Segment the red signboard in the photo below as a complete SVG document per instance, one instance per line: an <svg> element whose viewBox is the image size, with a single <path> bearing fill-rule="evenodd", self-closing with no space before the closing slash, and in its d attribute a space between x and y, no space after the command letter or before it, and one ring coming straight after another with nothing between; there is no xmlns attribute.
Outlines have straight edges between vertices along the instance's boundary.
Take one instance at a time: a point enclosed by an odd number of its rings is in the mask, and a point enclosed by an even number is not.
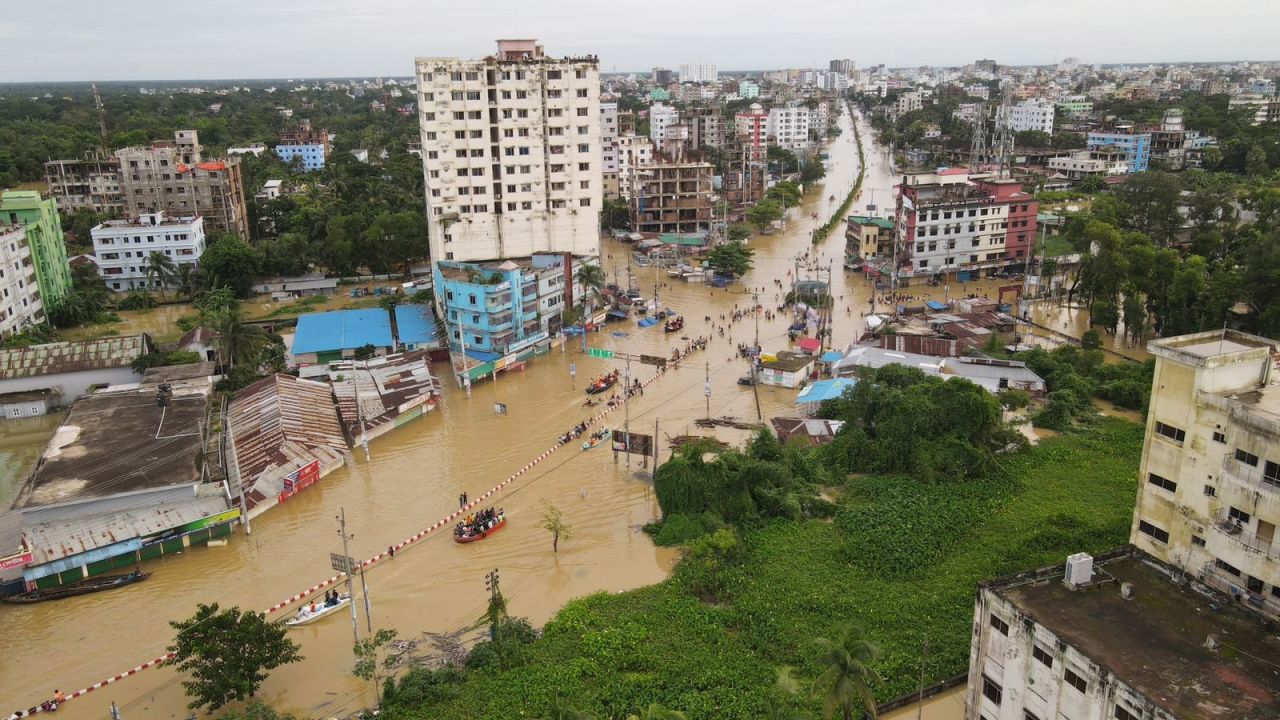
<svg viewBox="0 0 1280 720"><path fill-rule="evenodd" d="M291 496L315 483L320 477L319 461L315 460L285 477L283 490L278 497L278 502L283 502Z"/></svg>
<svg viewBox="0 0 1280 720"><path fill-rule="evenodd" d="M6 570L27 565L33 560L33 555L30 551L0 559L0 570Z"/></svg>

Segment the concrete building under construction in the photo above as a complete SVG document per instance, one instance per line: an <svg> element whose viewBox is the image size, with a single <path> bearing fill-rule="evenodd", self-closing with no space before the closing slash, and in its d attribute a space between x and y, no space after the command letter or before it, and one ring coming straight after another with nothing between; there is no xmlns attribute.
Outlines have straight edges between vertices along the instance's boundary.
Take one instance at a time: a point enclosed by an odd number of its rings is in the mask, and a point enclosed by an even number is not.
<svg viewBox="0 0 1280 720"><path fill-rule="evenodd" d="M631 180L630 210L632 230L640 232L691 234L709 230L712 222L714 166L708 162L660 162L635 168Z"/></svg>
<svg viewBox="0 0 1280 720"><path fill-rule="evenodd" d="M51 160L44 164L46 181L49 187L49 194L55 199L59 209L69 213L84 209L107 214L120 214L124 208L119 164L116 158L96 153L80 160Z"/></svg>
<svg viewBox="0 0 1280 720"><path fill-rule="evenodd" d="M116 151L125 213L135 216L163 211L176 216L198 214L204 217L207 229L227 231L248 240L248 223L239 158L203 160L196 130L177 130L172 141L158 141L146 147L134 146Z"/></svg>

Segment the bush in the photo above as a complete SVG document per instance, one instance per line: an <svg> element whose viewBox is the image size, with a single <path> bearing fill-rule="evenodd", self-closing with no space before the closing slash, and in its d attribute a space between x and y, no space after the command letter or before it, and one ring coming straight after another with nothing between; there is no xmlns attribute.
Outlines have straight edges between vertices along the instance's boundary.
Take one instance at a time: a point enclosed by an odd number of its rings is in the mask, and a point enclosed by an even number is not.
<svg viewBox="0 0 1280 720"><path fill-rule="evenodd" d="M1021 409L1027 407L1030 403L1031 398L1028 392L1019 388L1009 388L1001 391L998 395L999 400L1004 407L1011 410Z"/></svg>
<svg viewBox="0 0 1280 720"><path fill-rule="evenodd" d="M148 292L138 289L134 289L129 291L125 296L118 301L115 306L117 309L134 311L154 308L157 304L155 300Z"/></svg>
<svg viewBox="0 0 1280 720"><path fill-rule="evenodd" d="M185 333L196 328L199 324L200 320L199 316L195 315L185 315L178 318L175 322L176 326Z"/></svg>
<svg viewBox="0 0 1280 720"><path fill-rule="evenodd" d="M692 541L723 527L723 523L712 513L703 513L697 516L693 516L677 514L668 516L658 525L654 534L654 544L661 546L673 546L686 545Z"/></svg>
<svg viewBox="0 0 1280 720"><path fill-rule="evenodd" d="M727 570L742 560L744 552L736 532L729 528L724 528L692 542L677 568L675 575L688 590L704 602L720 602L727 599Z"/></svg>

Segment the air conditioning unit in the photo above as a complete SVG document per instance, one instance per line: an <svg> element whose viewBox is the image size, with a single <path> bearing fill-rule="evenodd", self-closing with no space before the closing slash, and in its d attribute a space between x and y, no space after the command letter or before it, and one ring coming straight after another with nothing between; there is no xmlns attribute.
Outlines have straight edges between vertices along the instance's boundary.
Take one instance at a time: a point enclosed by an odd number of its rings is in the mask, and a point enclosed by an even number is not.
<svg viewBox="0 0 1280 720"><path fill-rule="evenodd" d="M1093 560L1091 555L1082 552L1070 555L1067 560L1064 582L1068 585L1074 587L1081 587L1089 584L1091 580Z"/></svg>

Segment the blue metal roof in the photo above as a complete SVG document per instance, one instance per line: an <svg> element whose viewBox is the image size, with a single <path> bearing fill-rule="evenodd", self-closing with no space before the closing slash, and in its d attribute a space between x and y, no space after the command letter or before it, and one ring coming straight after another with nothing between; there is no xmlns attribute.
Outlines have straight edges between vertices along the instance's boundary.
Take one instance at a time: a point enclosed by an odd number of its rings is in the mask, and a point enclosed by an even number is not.
<svg viewBox="0 0 1280 720"><path fill-rule="evenodd" d="M437 342L437 327L432 309L428 305L418 304L404 304L394 307L395 316L399 341L403 344L427 345Z"/></svg>
<svg viewBox="0 0 1280 720"><path fill-rule="evenodd" d="M844 356L842 352L834 350L830 350L822 354L820 358L823 363L831 363L840 361Z"/></svg>
<svg viewBox="0 0 1280 720"><path fill-rule="evenodd" d="M803 389L797 396L795 403L802 404L819 402L841 398L845 390L854 386L856 381L846 378L836 378L832 379L817 381Z"/></svg>
<svg viewBox="0 0 1280 720"><path fill-rule="evenodd" d="M298 319L292 351L293 355L360 348L366 345L378 347L392 347L392 338L389 313L381 308L337 311L301 315Z"/></svg>

